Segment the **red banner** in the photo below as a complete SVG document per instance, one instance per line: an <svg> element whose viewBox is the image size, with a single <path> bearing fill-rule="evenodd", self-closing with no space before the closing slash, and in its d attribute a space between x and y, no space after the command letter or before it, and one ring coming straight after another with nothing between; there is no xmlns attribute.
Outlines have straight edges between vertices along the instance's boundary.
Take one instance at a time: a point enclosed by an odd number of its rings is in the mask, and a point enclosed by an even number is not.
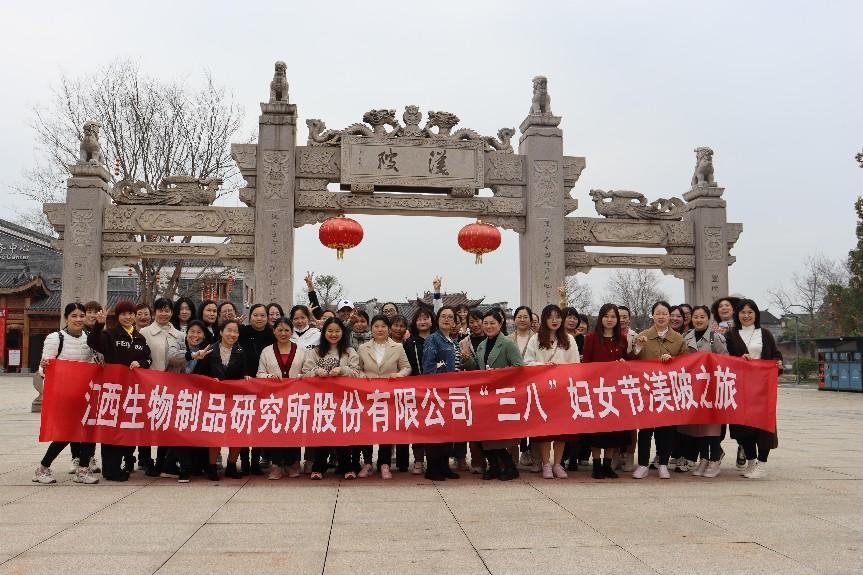
<svg viewBox="0 0 863 575"><path fill-rule="evenodd" d="M774 361L752 361L700 352L680 357L664 365L656 361L639 361L528 367L387 379L366 379L341 377L220 381L205 377L55 360L46 369L40 440L83 441L124 445L247 446L297 446L423 443L503 439L611 431L684 424L735 423L774 431L777 393L777 369Z"/></svg>

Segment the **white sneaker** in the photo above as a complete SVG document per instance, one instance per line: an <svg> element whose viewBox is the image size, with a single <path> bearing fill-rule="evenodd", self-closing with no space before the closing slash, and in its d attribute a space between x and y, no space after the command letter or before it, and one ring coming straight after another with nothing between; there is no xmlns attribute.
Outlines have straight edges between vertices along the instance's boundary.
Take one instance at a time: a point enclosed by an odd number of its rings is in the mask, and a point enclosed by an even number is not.
<svg viewBox="0 0 863 575"><path fill-rule="evenodd" d="M677 462L676 472L684 473L689 472L690 468L689 461L684 458L679 458Z"/></svg>
<svg viewBox="0 0 863 575"><path fill-rule="evenodd" d="M720 473L720 465L721 465L719 461L710 461L706 469L703 473L703 477L710 478L717 477Z"/></svg>
<svg viewBox="0 0 863 575"><path fill-rule="evenodd" d="M753 459L751 460L747 460L747 463L744 469L742 470L741 475L745 477L749 478L750 474L755 471L757 459Z"/></svg>
<svg viewBox="0 0 863 575"><path fill-rule="evenodd" d="M671 477L670 473L669 472L668 466L664 465L659 465L659 477L662 479L670 479Z"/></svg>
<svg viewBox="0 0 863 575"><path fill-rule="evenodd" d="M385 480L389 480L392 479L392 474L390 468L390 466L386 464L382 464L381 467L380 471L381 475L381 479Z"/></svg>
<svg viewBox="0 0 863 575"><path fill-rule="evenodd" d="M75 475L73 475L72 481L76 483L87 484L95 484L99 482L99 478L94 475L91 471L89 467L79 467Z"/></svg>
<svg viewBox="0 0 863 575"><path fill-rule="evenodd" d="M643 466L639 465L632 474L633 479L642 479L648 476L649 469L647 466Z"/></svg>
<svg viewBox="0 0 863 575"><path fill-rule="evenodd" d="M91 457L88 467L91 473L101 473L101 468L98 463L98 461L95 455Z"/></svg>
<svg viewBox="0 0 863 575"><path fill-rule="evenodd" d="M707 459L702 458L699 462L697 467L692 471L692 476L703 476L704 472L707 468L709 463Z"/></svg>
<svg viewBox="0 0 863 575"><path fill-rule="evenodd" d="M374 471L371 464L364 464L358 474L358 478L366 478L374 475Z"/></svg>
<svg viewBox="0 0 863 575"><path fill-rule="evenodd" d="M526 467L533 467L533 459L531 454L528 450L520 454L519 461L519 465Z"/></svg>
<svg viewBox="0 0 863 575"><path fill-rule="evenodd" d="M749 474L744 476L750 479L762 479L767 477L767 469L766 462L756 461L754 468Z"/></svg>
<svg viewBox="0 0 863 575"><path fill-rule="evenodd" d="M51 484L56 483L56 479L53 476L51 469L40 465L35 472L32 481L44 484Z"/></svg>
<svg viewBox="0 0 863 575"><path fill-rule="evenodd" d="M284 476L284 472L281 466L276 465L272 465L269 470L267 478L269 480L281 480Z"/></svg>
<svg viewBox="0 0 863 575"><path fill-rule="evenodd" d="M68 471L69 474L76 474L79 467L79 462L80 462L79 458L73 458L70 467Z"/></svg>
<svg viewBox="0 0 863 575"><path fill-rule="evenodd" d="M420 461L415 461L411 469L411 474L416 475L424 475L425 471L423 463Z"/></svg>

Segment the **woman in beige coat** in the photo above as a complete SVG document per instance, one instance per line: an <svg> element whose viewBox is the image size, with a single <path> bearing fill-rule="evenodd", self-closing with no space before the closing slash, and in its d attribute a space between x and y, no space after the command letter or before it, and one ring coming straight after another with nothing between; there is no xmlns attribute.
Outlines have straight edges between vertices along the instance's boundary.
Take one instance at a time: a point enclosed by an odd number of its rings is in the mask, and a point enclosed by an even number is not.
<svg viewBox="0 0 863 575"><path fill-rule="evenodd" d="M277 343L264 348L261 353L256 375L259 378L279 379L299 377L308 351L305 347L292 342L293 327L289 318L282 316L275 321L272 329ZM267 452L272 464L268 476L268 480L277 480L283 478L286 472L289 478L300 477L300 446L293 447L279 447L267 448Z"/></svg>
<svg viewBox="0 0 863 575"><path fill-rule="evenodd" d="M371 327L372 339L360 345L358 351L360 369L362 376L374 379L407 377L412 371L404 347L390 339L389 332L391 325L391 320L385 315L375 315L371 321ZM393 448L392 444L378 445L378 454L377 467L381 474L381 478L387 480L392 478L390 466ZM364 464L359 473L359 477L367 477L373 474L373 469L371 465L372 453L372 445L360 447L364 460Z"/></svg>

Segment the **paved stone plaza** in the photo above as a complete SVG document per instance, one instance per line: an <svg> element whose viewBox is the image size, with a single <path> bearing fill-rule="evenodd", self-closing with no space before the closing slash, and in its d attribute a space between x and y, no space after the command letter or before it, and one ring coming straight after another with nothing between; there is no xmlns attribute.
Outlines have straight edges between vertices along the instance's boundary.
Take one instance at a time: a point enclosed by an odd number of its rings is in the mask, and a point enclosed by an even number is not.
<svg viewBox="0 0 863 575"><path fill-rule="evenodd" d="M770 479L756 482L739 478L729 461L716 481L677 475L670 480L591 480L587 473L577 472L567 480L543 480L530 472L510 483L481 481L477 476L436 484L402 473L386 485L378 478L350 482L295 480L223 480L217 484L198 479L184 486L167 479L148 479L140 471L126 484L77 485L66 474L68 450L55 463L57 486L33 485L31 475L46 447L37 442L39 415L28 412L34 393L28 378L2 377L0 389L0 573L242 573L493 573L718 573L863 573L863 448L860 443L863 396L784 387L779 394L780 448L770 455Z"/></svg>

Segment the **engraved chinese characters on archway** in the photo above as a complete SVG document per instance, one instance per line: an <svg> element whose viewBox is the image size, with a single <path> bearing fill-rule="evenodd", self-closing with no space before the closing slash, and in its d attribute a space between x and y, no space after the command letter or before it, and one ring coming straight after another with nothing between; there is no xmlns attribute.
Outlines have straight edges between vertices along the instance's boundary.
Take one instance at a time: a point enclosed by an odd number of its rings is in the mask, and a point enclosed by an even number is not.
<svg viewBox="0 0 863 575"><path fill-rule="evenodd" d="M342 139L342 182L348 184L365 184L451 188L456 187L483 188L484 170L483 145L482 141L450 141L421 138L403 138L382 140L361 136L347 136Z"/></svg>

